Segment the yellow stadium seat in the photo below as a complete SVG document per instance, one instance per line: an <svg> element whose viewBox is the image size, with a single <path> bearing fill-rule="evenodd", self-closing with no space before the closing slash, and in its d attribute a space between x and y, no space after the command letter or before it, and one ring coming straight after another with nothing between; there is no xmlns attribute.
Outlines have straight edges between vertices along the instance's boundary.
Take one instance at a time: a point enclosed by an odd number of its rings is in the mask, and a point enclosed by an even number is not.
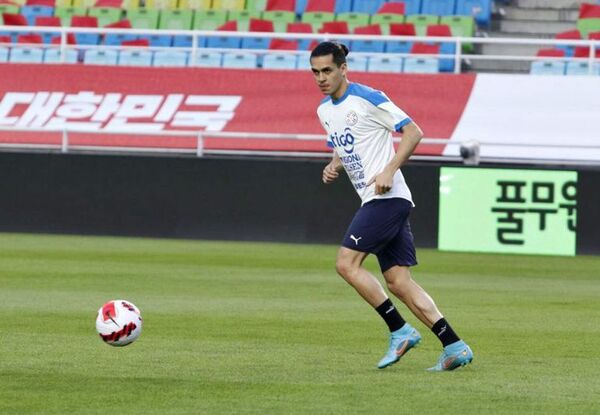
<svg viewBox="0 0 600 415"><path fill-rule="evenodd" d="M212 8L212 0L179 0L178 9L204 10L208 10Z"/></svg>
<svg viewBox="0 0 600 415"><path fill-rule="evenodd" d="M72 6L73 7L82 8L86 8L93 7L96 1L97 0L72 0ZM67 7L71 7L71 6L67 6Z"/></svg>
<svg viewBox="0 0 600 415"><path fill-rule="evenodd" d="M213 0L213 9L218 10L244 10L245 8L245 0Z"/></svg>
<svg viewBox="0 0 600 415"><path fill-rule="evenodd" d="M177 9L178 5L178 0L146 0L145 3L145 7L150 8L168 10L173 10Z"/></svg>

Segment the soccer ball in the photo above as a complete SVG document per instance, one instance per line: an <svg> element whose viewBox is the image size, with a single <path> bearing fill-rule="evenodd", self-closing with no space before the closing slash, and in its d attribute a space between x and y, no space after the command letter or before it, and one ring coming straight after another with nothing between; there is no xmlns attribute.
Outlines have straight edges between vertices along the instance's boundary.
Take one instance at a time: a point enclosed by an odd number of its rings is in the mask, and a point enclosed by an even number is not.
<svg viewBox="0 0 600 415"><path fill-rule="evenodd" d="M115 300L107 302L98 311L96 322L96 329L101 339L106 343L113 346L125 346L132 343L140 336L142 328L142 318L139 309L131 302L124 300Z"/></svg>

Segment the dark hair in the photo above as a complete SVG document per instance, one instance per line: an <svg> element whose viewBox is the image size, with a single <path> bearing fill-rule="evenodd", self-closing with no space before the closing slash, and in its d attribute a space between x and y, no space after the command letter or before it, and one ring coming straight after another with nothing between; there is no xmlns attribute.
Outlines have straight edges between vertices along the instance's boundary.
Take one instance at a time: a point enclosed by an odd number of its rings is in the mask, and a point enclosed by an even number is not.
<svg viewBox="0 0 600 415"><path fill-rule="evenodd" d="M350 51L346 45L337 42L325 41L316 46L312 51L310 58L322 56L326 56L331 54L333 57L333 62L339 67L344 63L346 63L346 57Z"/></svg>

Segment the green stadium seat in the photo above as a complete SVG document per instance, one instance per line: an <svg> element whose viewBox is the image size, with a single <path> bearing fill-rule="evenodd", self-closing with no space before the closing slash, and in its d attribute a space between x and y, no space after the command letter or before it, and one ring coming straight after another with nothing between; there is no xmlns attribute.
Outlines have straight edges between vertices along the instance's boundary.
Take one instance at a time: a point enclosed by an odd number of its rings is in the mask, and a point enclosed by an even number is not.
<svg viewBox="0 0 600 415"><path fill-rule="evenodd" d="M75 15L82 16L86 14L86 9L81 7L56 7L54 15L60 18L63 26L71 26L71 17Z"/></svg>
<svg viewBox="0 0 600 415"><path fill-rule="evenodd" d="M265 20L269 20L273 22L274 26L276 32L286 32L288 23L294 23L296 19L296 16L294 12L286 11L266 11L262 13L262 18Z"/></svg>
<svg viewBox="0 0 600 415"><path fill-rule="evenodd" d="M228 19L237 21L238 31L249 31L249 25L250 19L261 19L261 12L245 10L233 10L229 12Z"/></svg>
<svg viewBox="0 0 600 415"><path fill-rule="evenodd" d="M98 26L101 27L120 21L122 16L122 9L113 8L107 7L102 7L100 8L92 8L88 9L88 15L97 17L98 21Z"/></svg>
<svg viewBox="0 0 600 415"><path fill-rule="evenodd" d="M56 0L55 7L72 7L73 5L73 0Z"/></svg>
<svg viewBox="0 0 600 415"><path fill-rule="evenodd" d="M426 32L426 26L434 24L438 24L439 20L439 16L429 15L411 15L407 16L405 21L408 23L412 23L414 24L417 36L424 36Z"/></svg>
<svg viewBox="0 0 600 415"><path fill-rule="evenodd" d="M475 30L475 22L473 16L443 16L440 20L440 24L445 24L449 26L453 37L473 37ZM469 43L463 43L463 51L468 53L472 52L474 48L473 44Z"/></svg>
<svg viewBox="0 0 600 415"><path fill-rule="evenodd" d="M317 32L321 29L323 22L327 22L334 21L335 17L334 13L330 12L306 12L301 16L301 21L305 23L310 23L313 27L313 31Z"/></svg>
<svg viewBox="0 0 600 415"><path fill-rule="evenodd" d="M594 32L600 31L600 18L585 18L577 20L576 26L580 33L583 38L587 38L589 33Z"/></svg>
<svg viewBox="0 0 600 415"><path fill-rule="evenodd" d="M236 10L240 11L245 9L245 0L213 0L213 4L212 8L216 10L227 10L232 11Z"/></svg>
<svg viewBox="0 0 600 415"><path fill-rule="evenodd" d="M220 10L212 10L202 11L198 10L200 11L196 11L193 27L194 30L215 30L219 27L223 25L228 19L228 11Z"/></svg>
<svg viewBox="0 0 600 415"><path fill-rule="evenodd" d="M158 29L158 24L160 12L159 10L151 9L140 8L138 9L127 9L127 18L130 22L133 29Z"/></svg>
<svg viewBox="0 0 600 415"><path fill-rule="evenodd" d="M193 11L189 10L164 10L160 12L159 29L168 30L190 30L192 27L193 15Z"/></svg>
<svg viewBox="0 0 600 415"><path fill-rule="evenodd" d="M212 5L212 0L179 0L177 8L179 9L196 10L210 10Z"/></svg>
<svg viewBox="0 0 600 415"><path fill-rule="evenodd" d="M0 4L0 22L3 22L2 16L4 13L9 14L18 14L20 9L18 6L14 5L4 4Z"/></svg>
<svg viewBox="0 0 600 415"><path fill-rule="evenodd" d="M347 13L343 13L337 14L336 19L338 21L343 21L347 22L349 28L352 33L356 27L369 25L371 16L365 13L359 13L349 12Z"/></svg>
<svg viewBox="0 0 600 415"><path fill-rule="evenodd" d="M405 16L401 14L391 13L382 13L376 14L371 16L371 24L379 24L382 30L382 34L389 35L390 31L390 24L399 24L405 22Z"/></svg>
<svg viewBox="0 0 600 415"><path fill-rule="evenodd" d="M267 0L247 0L246 9L250 11L255 11L262 12L266 10Z"/></svg>

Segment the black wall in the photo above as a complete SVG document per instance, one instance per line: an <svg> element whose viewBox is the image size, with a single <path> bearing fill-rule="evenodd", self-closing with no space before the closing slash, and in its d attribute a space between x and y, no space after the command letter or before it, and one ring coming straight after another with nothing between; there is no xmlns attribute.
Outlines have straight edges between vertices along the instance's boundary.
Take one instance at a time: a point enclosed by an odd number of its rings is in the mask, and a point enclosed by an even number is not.
<svg viewBox="0 0 600 415"><path fill-rule="evenodd" d="M313 160L266 160L119 156L0 153L0 231L144 236L186 238L339 243L345 229L359 205L359 200L346 177L331 185L321 184L321 173L325 162ZM423 247L437 246L438 167L414 164L403 169L417 205L411 219L417 245Z"/></svg>

